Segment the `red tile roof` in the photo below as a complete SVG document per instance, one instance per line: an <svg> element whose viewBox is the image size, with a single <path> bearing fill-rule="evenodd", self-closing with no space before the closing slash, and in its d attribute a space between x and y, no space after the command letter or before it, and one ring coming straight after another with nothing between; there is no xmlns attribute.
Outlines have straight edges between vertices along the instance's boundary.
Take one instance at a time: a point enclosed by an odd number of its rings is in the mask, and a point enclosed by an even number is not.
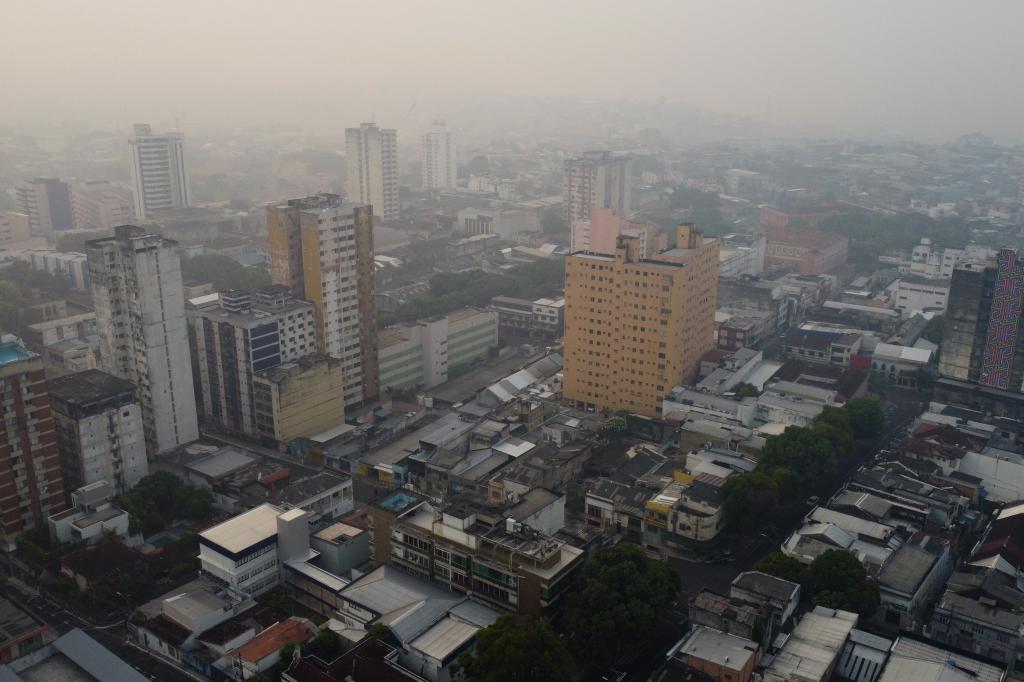
<svg viewBox="0 0 1024 682"><path fill-rule="evenodd" d="M289 643L304 642L312 636L314 629L304 621L296 618L290 618L274 625L261 633L238 649L236 653L244 661L256 663L266 658Z"/></svg>

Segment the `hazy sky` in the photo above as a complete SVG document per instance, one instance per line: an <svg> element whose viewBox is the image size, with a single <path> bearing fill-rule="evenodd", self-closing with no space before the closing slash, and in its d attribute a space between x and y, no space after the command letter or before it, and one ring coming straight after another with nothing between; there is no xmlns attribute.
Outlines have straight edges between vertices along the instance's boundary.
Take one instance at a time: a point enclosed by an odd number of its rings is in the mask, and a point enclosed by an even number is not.
<svg viewBox="0 0 1024 682"><path fill-rule="evenodd" d="M402 125L415 101L419 110L452 108L467 98L496 94L652 99L661 97L712 110L739 114L791 129L806 125L827 126L846 132L943 139L979 129L1006 141L1024 141L1024 1L1020 0L605 0L415 0L411 1L201 0L0 0L0 125L82 120L108 127L143 120L192 126L277 123L323 130L347 126L374 115L381 124Z"/></svg>

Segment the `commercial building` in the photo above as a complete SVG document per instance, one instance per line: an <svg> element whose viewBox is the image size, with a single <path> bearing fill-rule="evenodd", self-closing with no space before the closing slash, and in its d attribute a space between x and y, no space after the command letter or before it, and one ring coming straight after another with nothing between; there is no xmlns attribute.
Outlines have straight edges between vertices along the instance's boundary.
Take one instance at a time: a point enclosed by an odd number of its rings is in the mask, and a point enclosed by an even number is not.
<svg viewBox="0 0 1024 682"><path fill-rule="evenodd" d="M1013 248L1000 249L996 261L975 261L962 263L954 269L951 282L940 355L939 371L943 376L996 389L1021 392L1024 379L1024 334L1021 330L1024 289L1024 263Z"/></svg>
<svg viewBox="0 0 1024 682"><path fill-rule="evenodd" d="M185 207L190 204L189 183L184 154L184 138L180 132L154 133L148 124L134 124L133 135L128 141L130 160L130 173L134 196L134 214L138 221L149 219L153 211Z"/></svg>
<svg viewBox="0 0 1024 682"><path fill-rule="evenodd" d="M539 214L536 210L508 208L468 208L458 211L456 227L471 236L486 234L497 235L503 242L517 242L523 235L528 236L542 231Z"/></svg>
<svg viewBox="0 0 1024 682"><path fill-rule="evenodd" d="M316 328L313 304L295 299L284 285L274 285L254 292L234 291L222 293L217 299L191 306L188 313L193 331L193 354L197 365L203 420L219 430L254 438L258 436L253 395L253 375L316 352Z"/></svg>
<svg viewBox="0 0 1024 682"><path fill-rule="evenodd" d="M428 131L423 133L421 145L422 177L422 184L425 189L450 189L457 187L457 150L456 139L454 131L448 128L443 120L435 120Z"/></svg>
<svg viewBox="0 0 1024 682"><path fill-rule="evenodd" d="M30 239L31 235L30 230L30 219L28 215L24 213L12 212L4 212L0 214L0 247L7 247Z"/></svg>
<svg viewBox="0 0 1024 682"><path fill-rule="evenodd" d="M905 275L893 282L889 288L893 308L900 311L904 316L909 316L917 312L932 312L941 313L946 309L950 286L950 280L911 275Z"/></svg>
<svg viewBox="0 0 1024 682"><path fill-rule="evenodd" d="M565 316L565 298L556 299L542 298L533 301L505 296L496 296L491 301L490 308L497 313L499 332L503 337L531 337L555 339L563 335Z"/></svg>
<svg viewBox="0 0 1024 682"><path fill-rule="evenodd" d="M72 201L73 221L76 229L83 230L111 229L118 225L135 223L134 204L130 197L113 187L109 182L103 181L79 183L72 190Z"/></svg>
<svg viewBox="0 0 1024 682"><path fill-rule="evenodd" d="M362 123L359 128L346 128L346 196L351 201L372 207L372 213L386 223L393 223L399 219L399 194L397 146L397 130L380 128L374 123Z"/></svg>
<svg viewBox="0 0 1024 682"><path fill-rule="evenodd" d="M765 269L766 246L767 240L763 234L756 235L730 234L721 238L719 258L719 277L736 278L746 275L753 276L760 275Z"/></svg>
<svg viewBox="0 0 1024 682"><path fill-rule="evenodd" d="M255 596L271 589L280 583L281 567L290 560L307 560L309 553L308 523L305 512L299 509L285 510L270 504L264 504L199 533L200 572L217 580L233 590L248 595Z"/></svg>
<svg viewBox="0 0 1024 682"><path fill-rule="evenodd" d="M580 251L609 254L614 253L618 237L623 235L635 237L640 240L640 250L641 258L650 258L667 248L667 235L656 225L629 220L613 208L593 207L588 218L575 221L571 226L570 252Z"/></svg>
<svg viewBox="0 0 1024 682"><path fill-rule="evenodd" d="M149 473L141 407L135 396L135 387L129 382L96 369L51 380L50 394L54 417L58 451L65 484L68 490L106 481L115 494L123 494Z"/></svg>
<svg viewBox="0 0 1024 682"><path fill-rule="evenodd" d="M489 507L466 500L458 500L438 509L422 498L404 491L399 491L369 507L371 528L371 558L380 563L391 564L422 578L431 580L452 591L471 594L477 599L501 609L527 614L539 614L558 600L575 572L583 564L583 551L561 540L524 526L515 520L492 512Z"/></svg>
<svg viewBox="0 0 1024 682"><path fill-rule="evenodd" d="M12 548L20 531L46 523L47 516L65 507L64 491L47 383L42 361L39 356L26 350L17 337L0 334L0 449L0 527L6 547Z"/></svg>
<svg viewBox="0 0 1024 682"><path fill-rule="evenodd" d="M620 236L615 254L575 253L566 259L564 398L589 409L624 410L652 417L661 415L662 401L673 387L692 381L701 356L714 348L714 316L717 291L718 241L706 238L690 224L678 226L676 246L649 259L640 258L638 238Z"/></svg>
<svg viewBox="0 0 1024 682"><path fill-rule="evenodd" d="M378 335L380 383L382 390L420 386L429 388L445 382L489 354L498 344L498 316L496 312L465 308L440 317L392 327L382 330Z"/></svg>
<svg viewBox="0 0 1024 682"><path fill-rule="evenodd" d="M376 305L374 293L373 211L369 206L350 203L333 194L319 194L268 207L267 212L271 276L274 283L289 287L296 298L310 301L314 306L318 351L341 360L345 405L355 405L376 397L379 391L377 362Z"/></svg>
<svg viewBox="0 0 1024 682"><path fill-rule="evenodd" d="M177 243L133 226L117 226L114 236L87 242L91 286L100 342L102 369L135 385L142 412L148 450L152 454L161 453L199 438L180 260L176 250Z"/></svg>
<svg viewBox="0 0 1024 682"><path fill-rule="evenodd" d="M256 430L263 444L284 449L293 439L312 436L344 423L343 373L341 362L332 356L308 355L296 360L252 375Z"/></svg>
<svg viewBox="0 0 1024 682"><path fill-rule="evenodd" d="M47 234L59 231L69 230L75 227L72 209L70 185L57 178L36 177L29 181L17 184L15 188L15 202L18 212L28 216L30 231L34 234Z"/></svg>
<svg viewBox="0 0 1024 682"><path fill-rule="evenodd" d="M778 228L768 232L765 256L765 270L770 271L789 270L804 275L817 275L826 273L846 263L848 248L848 240L844 235L816 230L790 230Z"/></svg>
<svg viewBox="0 0 1024 682"><path fill-rule="evenodd" d="M627 217L631 214L632 159L606 151L593 151L565 161L563 184L563 215L570 226L580 220L587 220L594 208L612 208L621 216Z"/></svg>

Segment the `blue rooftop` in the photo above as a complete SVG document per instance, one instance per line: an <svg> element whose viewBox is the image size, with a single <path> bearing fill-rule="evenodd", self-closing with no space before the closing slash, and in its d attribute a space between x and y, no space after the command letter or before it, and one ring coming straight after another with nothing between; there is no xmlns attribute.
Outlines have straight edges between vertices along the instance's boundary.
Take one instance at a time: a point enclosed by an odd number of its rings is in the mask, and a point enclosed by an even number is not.
<svg viewBox="0 0 1024 682"><path fill-rule="evenodd" d="M36 355L27 351L17 343L9 342L0 344L0 366L13 362L32 358Z"/></svg>
<svg viewBox="0 0 1024 682"><path fill-rule="evenodd" d="M402 492L398 492L376 504L383 508L393 512L399 512L413 505L418 503L420 499L412 495Z"/></svg>

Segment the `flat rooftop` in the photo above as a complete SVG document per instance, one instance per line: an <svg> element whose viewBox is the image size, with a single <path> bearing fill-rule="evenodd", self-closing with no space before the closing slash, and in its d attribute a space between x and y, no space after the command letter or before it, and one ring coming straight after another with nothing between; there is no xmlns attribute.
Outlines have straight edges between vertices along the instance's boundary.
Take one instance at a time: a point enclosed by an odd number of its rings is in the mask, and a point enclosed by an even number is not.
<svg viewBox="0 0 1024 682"><path fill-rule="evenodd" d="M18 344L13 342L7 342L5 343L0 343L0 366L18 361L30 359L37 355L28 351Z"/></svg>
<svg viewBox="0 0 1024 682"><path fill-rule="evenodd" d="M684 642L679 653L684 656L692 656L734 670L742 670L751 657L755 657L759 647L755 642L699 625L696 625Z"/></svg>
<svg viewBox="0 0 1024 682"><path fill-rule="evenodd" d="M200 539L233 554L239 554L251 547L277 536L277 518L284 510L269 504L263 504L200 533Z"/></svg>
<svg viewBox="0 0 1024 682"><path fill-rule="evenodd" d="M246 454L239 449L232 446L226 446L208 456L185 465L186 468L210 479L218 479L252 465L256 463L256 458Z"/></svg>
<svg viewBox="0 0 1024 682"><path fill-rule="evenodd" d="M62 401L72 404L86 404L107 398L133 392L135 387L131 382L119 378L97 369L90 369L78 373L52 379L49 383L49 394Z"/></svg>

